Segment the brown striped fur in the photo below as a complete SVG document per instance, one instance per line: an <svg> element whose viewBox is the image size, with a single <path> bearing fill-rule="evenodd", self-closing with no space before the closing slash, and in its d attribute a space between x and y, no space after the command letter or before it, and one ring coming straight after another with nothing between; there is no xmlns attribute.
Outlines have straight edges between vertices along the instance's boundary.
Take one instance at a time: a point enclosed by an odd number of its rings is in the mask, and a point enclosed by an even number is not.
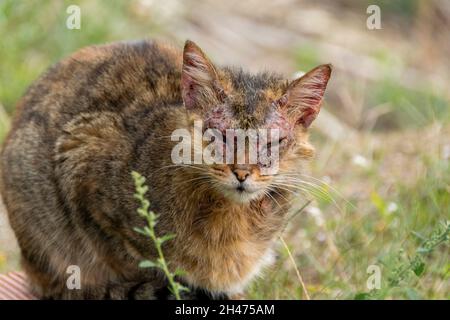
<svg viewBox="0 0 450 320"><path fill-rule="evenodd" d="M273 118L278 119L283 115L292 135L280 162L281 171L299 170L299 161L310 158L314 151L307 141L307 125L299 119L318 109L329 74L329 66L323 66L298 99L321 86L319 96L315 92L295 107L286 99L291 84L280 76L268 73L253 75L236 68L215 68L194 43L188 41L183 52L169 45L150 41L137 41L84 48L53 66L31 86L18 104L11 132L5 141L1 157L1 192L8 210L10 221L21 247L24 268L30 278L36 294L43 298L69 299L90 298L95 299L164 298L168 296L165 278L155 270L138 268L139 261L155 256L154 248L149 240L133 231L134 227L144 225L138 214L130 171L138 171L146 177L151 190L148 195L153 209L161 215L157 228L159 234L176 233L177 237L163 246L171 268L181 268L187 272L180 280L192 288L190 298L223 297L239 293L263 265L270 263L272 242L283 226L291 194L280 189L256 196L249 201L235 201L210 184L193 182L204 172L217 184L231 178L237 165L200 166L201 170L188 167L173 167L170 156L174 143L170 139L171 131L180 128L192 129L194 119L214 119L213 107L228 109L228 127L256 128ZM66 288L67 268L77 264L81 270L82 290L70 290ZM270 185L272 177L260 176L258 166L246 166L255 184ZM288 111L301 105L302 110ZM308 82L308 74L303 79Z"/></svg>

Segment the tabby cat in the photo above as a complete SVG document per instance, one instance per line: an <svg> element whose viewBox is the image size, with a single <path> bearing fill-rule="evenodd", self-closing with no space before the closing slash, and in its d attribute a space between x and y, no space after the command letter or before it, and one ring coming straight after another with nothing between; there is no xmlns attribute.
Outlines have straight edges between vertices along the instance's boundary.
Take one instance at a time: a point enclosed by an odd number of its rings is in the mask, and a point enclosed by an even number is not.
<svg viewBox="0 0 450 320"><path fill-rule="evenodd" d="M301 163L313 155L313 149L307 140L307 129L318 114L331 69L330 65L322 65L291 82L274 73L251 74L234 67L215 67L195 43L186 40L183 52L167 44L148 40L88 47L80 50L56 64L31 86L18 104L11 131L4 144L1 156L1 192L8 211L10 222L20 245L23 265L36 295L44 299L162 299L172 298L165 278L157 269L141 269L138 265L143 259L154 258L156 253L152 242L132 229L145 224L136 212L139 205L133 196L134 186L130 173L135 170L146 177L150 188L148 195L153 210L161 215L156 227L158 234L176 234L175 238L165 243L163 249L171 269L182 269L186 273L177 280L192 289L184 298L227 298L240 295L251 279L273 261L272 246L284 223L293 195L296 174L301 172ZM278 128L280 133L279 171L270 175L261 175L259 164L174 164L170 155L176 143L170 136L173 131L182 127L192 133L194 120L204 122L204 128L214 128L222 131L229 128ZM66 285L68 266L78 266L81 273L81 289L71 289Z"/></svg>

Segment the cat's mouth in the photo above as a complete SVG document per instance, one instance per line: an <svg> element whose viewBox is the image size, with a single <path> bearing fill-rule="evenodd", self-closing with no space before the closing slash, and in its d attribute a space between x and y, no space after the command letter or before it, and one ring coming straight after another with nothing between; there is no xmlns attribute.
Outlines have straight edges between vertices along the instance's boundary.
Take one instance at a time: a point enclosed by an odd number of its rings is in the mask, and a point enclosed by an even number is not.
<svg viewBox="0 0 450 320"><path fill-rule="evenodd" d="M233 202L242 203L247 203L260 197L264 195L265 193L266 186L262 184L256 182L249 178L243 181L239 181L232 177L224 182L221 178L216 180L211 184L216 191L227 199Z"/></svg>
<svg viewBox="0 0 450 320"><path fill-rule="evenodd" d="M261 189L252 188L241 183L241 184L227 190L224 190L224 195L228 198L235 202L242 203L247 203L257 198L264 194Z"/></svg>

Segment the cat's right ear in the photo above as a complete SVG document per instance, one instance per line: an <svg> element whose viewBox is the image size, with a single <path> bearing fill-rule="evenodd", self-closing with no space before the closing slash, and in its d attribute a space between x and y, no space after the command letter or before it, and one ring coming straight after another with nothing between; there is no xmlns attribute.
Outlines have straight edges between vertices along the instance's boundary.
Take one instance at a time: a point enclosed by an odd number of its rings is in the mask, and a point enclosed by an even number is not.
<svg viewBox="0 0 450 320"><path fill-rule="evenodd" d="M318 66L301 77L293 81L289 86L285 95L278 100L277 104L287 112L288 116L293 123L302 125L304 128L308 128L317 116L320 110L322 100L332 71L332 66L329 64Z"/></svg>
<svg viewBox="0 0 450 320"><path fill-rule="evenodd" d="M194 42L187 40L184 47L183 56L183 62L181 78L181 91L184 104L187 110L193 111L197 110L201 111L205 105L207 105L217 100L218 93L221 89L220 88L218 77L214 66L199 47Z"/></svg>

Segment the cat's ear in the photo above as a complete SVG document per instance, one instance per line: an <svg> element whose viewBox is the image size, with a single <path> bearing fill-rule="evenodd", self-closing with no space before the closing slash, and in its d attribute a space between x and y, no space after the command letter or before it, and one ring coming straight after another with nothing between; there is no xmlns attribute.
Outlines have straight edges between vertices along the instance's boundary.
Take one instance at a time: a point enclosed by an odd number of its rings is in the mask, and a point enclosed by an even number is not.
<svg viewBox="0 0 450 320"><path fill-rule="evenodd" d="M214 66L203 52L194 42L187 40L184 47L182 72L181 77L181 88L182 96L185 107L189 110L204 109L203 105L210 103L217 100L218 92L221 91L216 70Z"/></svg>
<svg viewBox="0 0 450 320"><path fill-rule="evenodd" d="M299 124L306 128L308 128L319 113L321 104L326 87L331 74L332 68L331 64L323 65L317 67L290 83L284 96L278 100L278 104L287 111L288 116L295 124Z"/></svg>

